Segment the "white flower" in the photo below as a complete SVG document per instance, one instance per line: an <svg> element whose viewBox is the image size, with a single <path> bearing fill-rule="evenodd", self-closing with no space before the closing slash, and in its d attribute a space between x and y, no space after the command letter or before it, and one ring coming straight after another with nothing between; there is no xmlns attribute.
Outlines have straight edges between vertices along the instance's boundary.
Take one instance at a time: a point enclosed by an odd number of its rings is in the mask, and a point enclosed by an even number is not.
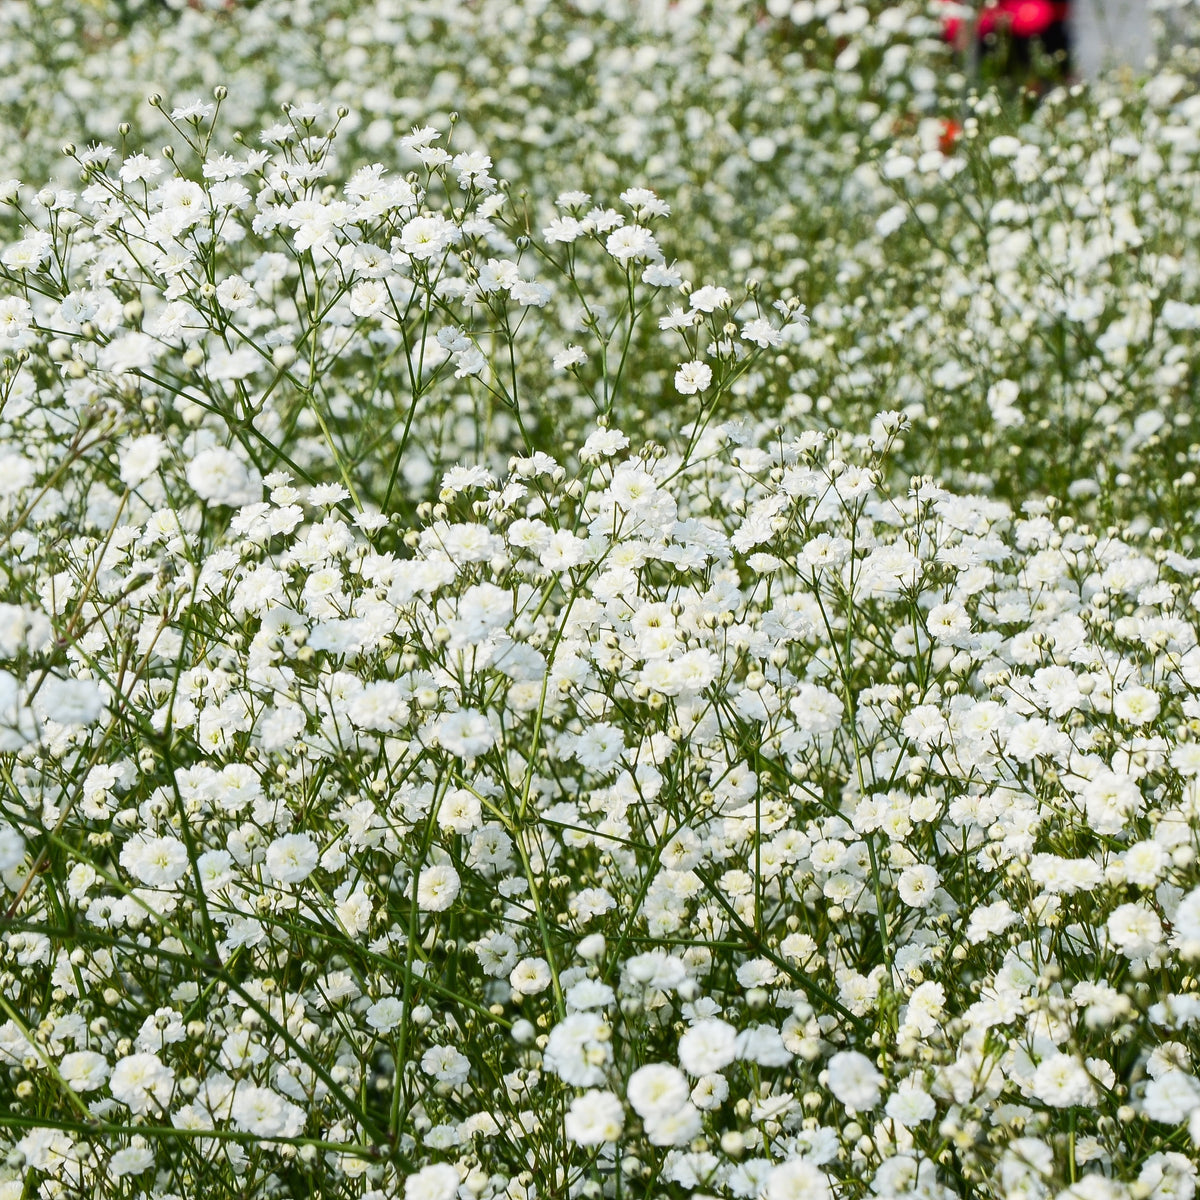
<svg viewBox="0 0 1200 1200"><path fill-rule="evenodd" d="M843 701L831 691L818 685L803 683L797 687L796 694L789 703L789 708L796 720L799 729L815 734L831 732L839 727L844 711Z"/></svg>
<svg viewBox="0 0 1200 1200"><path fill-rule="evenodd" d="M690 1094L691 1102L700 1110L707 1111L719 1108L729 1096L729 1083L722 1074L707 1074L698 1079Z"/></svg>
<svg viewBox="0 0 1200 1200"><path fill-rule="evenodd" d="M494 188L494 182L487 173L493 164L490 156L478 151L460 153L453 158L453 166L458 175L459 186L464 189L473 186L489 191Z"/></svg>
<svg viewBox="0 0 1200 1200"><path fill-rule="evenodd" d="M1200 305L1189 304L1174 300L1167 300L1163 305L1161 313L1161 320L1166 327L1173 330L1193 330L1200 329Z"/></svg>
<svg viewBox="0 0 1200 1200"><path fill-rule="evenodd" d="M368 682L360 692L346 703L346 715L356 727L381 732L395 732L403 726L409 715L409 706L402 698L402 689L398 683L388 680Z"/></svg>
<svg viewBox="0 0 1200 1200"><path fill-rule="evenodd" d="M897 891L902 901L911 907L922 908L932 903L936 889L941 881L935 868L927 864L917 864L903 870L898 882Z"/></svg>
<svg viewBox="0 0 1200 1200"><path fill-rule="evenodd" d="M1158 696L1152 689L1141 686L1132 686L1119 691L1113 696L1112 709L1115 716L1127 723L1140 726L1152 722L1158 715L1161 705Z"/></svg>
<svg viewBox="0 0 1200 1200"><path fill-rule="evenodd" d="M651 263L642 272L642 282L650 286L657 287L678 288L682 282L682 277L678 271L661 263Z"/></svg>
<svg viewBox="0 0 1200 1200"><path fill-rule="evenodd" d="M629 445L629 438L619 430L605 428L595 430L589 435L580 451L580 461L589 462L614 455Z"/></svg>
<svg viewBox="0 0 1200 1200"><path fill-rule="evenodd" d="M468 1080L470 1072L470 1060L453 1046L433 1045L424 1052L421 1059L421 1069L439 1082L458 1087Z"/></svg>
<svg viewBox="0 0 1200 1200"><path fill-rule="evenodd" d="M50 256L53 245L51 236L43 231L34 231L25 238L9 246L0 256L0 263L12 270L28 270L35 269Z"/></svg>
<svg viewBox="0 0 1200 1200"><path fill-rule="evenodd" d="M945 718L935 705L922 704L916 706L905 715L901 723L901 729L905 736L910 738L923 748L932 746L944 739L948 726Z"/></svg>
<svg viewBox="0 0 1200 1200"><path fill-rule="evenodd" d="M1200 305L1189 304L1174 300L1167 300L1163 305L1160 319L1167 328L1179 331L1200 329Z"/></svg>
<svg viewBox="0 0 1200 1200"><path fill-rule="evenodd" d="M437 256L459 237L457 227L443 216L436 214L417 216L406 223L400 233L400 248L412 258L421 261L427 261Z"/></svg>
<svg viewBox="0 0 1200 1200"><path fill-rule="evenodd" d="M1195 888L1185 896L1178 906L1172 919L1173 929L1173 941L1179 945L1184 956L1189 959L1200 958L1200 888Z"/></svg>
<svg viewBox="0 0 1200 1200"><path fill-rule="evenodd" d="M548 963L542 957L525 958L510 972L509 981L513 991L520 995L532 995L540 993L550 986L552 979Z"/></svg>
<svg viewBox="0 0 1200 1200"><path fill-rule="evenodd" d="M1020 394L1020 385L1015 381L1008 379L1000 379L991 384L987 394L986 401L994 416L998 410L1007 409L1014 406Z"/></svg>
<svg viewBox="0 0 1200 1200"><path fill-rule="evenodd" d="M461 883L457 871L449 864L437 864L425 868L421 871L418 882L417 895L418 908L426 912L441 912L449 908L459 894Z"/></svg>
<svg viewBox="0 0 1200 1200"><path fill-rule="evenodd" d="M158 435L148 434L133 439L122 451L120 463L120 479L129 487L135 487L153 475L167 452L166 445Z"/></svg>
<svg viewBox="0 0 1200 1200"><path fill-rule="evenodd" d="M679 1040L678 1053L680 1064L687 1073L695 1077L719 1071L734 1061L737 1055L737 1029L721 1019L713 1017L699 1021L686 1031Z"/></svg>
<svg viewBox="0 0 1200 1200"><path fill-rule="evenodd" d="M917 986L912 993L905 1011L903 1024L909 1030L922 1037L929 1037L939 1028L944 1010L946 996L945 989L942 984L934 981L926 981Z"/></svg>
<svg viewBox="0 0 1200 1200"><path fill-rule="evenodd" d="M740 333L741 338L763 348L770 346L778 346L782 344L783 336L769 321L763 318L756 318L746 322Z"/></svg>
<svg viewBox="0 0 1200 1200"><path fill-rule="evenodd" d="M400 139L400 145L409 150L416 150L427 146L441 137L441 132L432 126L414 126L409 134Z"/></svg>
<svg viewBox="0 0 1200 1200"><path fill-rule="evenodd" d="M803 1159L792 1159L775 1166L772 1170L763 1193L765 1200L829 1200L832 1195L827 1178L816 1165Z"/></svg>
<svg viewBox="0 0 1200 1200"><path fill-rule="evenodd" d="M350 311L357 317L365 318L378 314L388 306L391 298L386 285L382 280L369 279L360 281L352 289L349 302Z"/></svg>
<svg viewBox="0 0 1200 1200"><path fill-rule="evenodd" d="M772 1025L759 1025L741 1032L738 1037L738 1058L761 1066L780 1067L788 1064L793 1057L792 1052L787 1049L779 1030Z"/></svg>
<svg viewBox="0 0 1200 1200"><path fill-rule="evenodd" d="M253 1031L243 1026L238 1026L226 1035L220 1042L219 1061L230 1070L241 1070L253 1065L258 1065L266 1060L267 1052L260 1039L256 1037Z"/></svg>
<svg viewBox="0 0 1200 1200"><path fill-rule="evenodd" d="M404 1012L403 999L389 995L377 1001L368 1008L365 1015L368 1024L380 1034L387 1034L403 1020Z"/></svg>
<svg viewBox="0 0 1200 1200"><path fill-rule="evenodd" d="M26 843L19 831L11 825L0 827L0 872L6 871L21 864L24 860L26 851Z"/></svg>
<svg viewBox="0 0 1200 1200"><path fill-rule="evenodd" d="M651 189L643 187L630 187L620 193L620 200L634 209L653 216L666 216L670 214L670 206L659 198L657 194Z"/></svg>
<svg viewBox="0 0 1200 1200"><path fill-rule="evenodd" d="M841 1051L832 1056L828 1064L827 1085L835 1097L848 1109L855 1111L869 1110L879 1103L884 1078L866 1056L856 1051Z"/></svg>
<svg viewBox="0 0 1200 1200"><path fill-rule="evenodd" d="M687 395L695 394L704 390L710 386L712 379L712 368L698 359L681 364L676 373L674 381L676 389L680 394Z"/></svg>
<svg viewBox="0 0 1200 1200"><path fill-rule="evenodd" d="M516 941L509 935L498 931L474 944L473 949L485 974L494 978L500 978L508 975L517 961L518 955Z"/></svg>
<svg viewBox="0 0 1200 1200"><path fill-rule="evenodd" d="M1131 959L1144 958L1153 953L1163 942L1163 929L1158 915L1144 902L1122 904L1110 914L1107 923L1108 935L1125 956Z"/></svg>
<svg viewBox="0 0 1200 1200"><path fill-rule="evenodd" d="M875 231L882 238L887 238L903 226L908 218L909 209L905 206L899 204L891 206L882 212L875 222Z"/></svg>
<svg viewBox="0 0 1200 1200"><path fill-rule="evenodd" d="M685 1102L681 1107L671 1112L656 1114L644 1120L643 1124L647 1138L653 1145L664 1146L675 1146L686 1145L702 1132L702 1118L700 1112L689 1102Z"/></svg>
<svg viewBox="0 0 1200 1200"><path fill-rule="evenodd" d="M573 1100L564 1122L565 1135L578 1145L591 1146L618 1141L621 1135L624 1123L624 1110L619 1098L611 1092L592 1090L578 1096Z"/></svg>
<svg viewBox="0 0 1200 1200"><path fill-rule="evenodd" d="M197 98L173 109L169 117L173 122L182 121L198 122L208 120L215 113L215 106L211 103Z"/></svg>
<svg viewBox="0 0 1200 1200"><path fill-rule="evenodd" d="M336 902L334 911L340 925L352 936L363 934L369 929L374 910L369 894L360 882L352 891L348 891L348 883L340 884L334 894ZM341 848L335 844L336 850Z"/></svg>
<svg viewBox="0 0 1200 1200"><path fill-rule="evenodd" d="M1170 865L1170 857L1166 848L1158 842L1146 840L1136 843L1128 848L1122 856L1125 877L1128 882L1147 887L1155 886Z"/></svg>
<svg viewBox="0 0 1200 1200"><path fill-rule="evenodd" d="M898 1089L889 1096L885 1109L886 1114L904 1128L912 1128L929 1120L936 1114L936 1102L921 1086L910 1079L905 1081Z"/></svg>
<svg viewBox="0 0 1200 1200"><path fill-rule="evenodd" d="M186 477L189 484L200 498L211 503L236 507L262 500L262 485L257 473L250 471L238 456L230 450L222 447L212 447L198 453L187 466Z"/></svg>
<svg viewBox="0 0 1200 1200"><path fill-rule="evenodd" d="M576 190L561 192L555 199L555 207L569 209L577 209L584 208L591 204L592 196L588 193Z"/></svg>
<svg viewBox="0 0 1200 1200"><path fill-rule="evenodd" d="M309 504L318 507L331 507L349 498L349 493L343 485L335 483L328 483L315 485L309 489L307 499Z"/></svg>
<svg viewBox="0 0 1200 1200"><path fill-rule="evenodd" d="M285 884L302 882L316 868L320 854L319 845L306 833L284 835L274 840L267 848L265 862L267 869L275 882Z"/></svg>
<svg viewBox="0 0 1200 1200"><path fill-rule="evenodd" d="M1182 1071L1172 1070L1165 1073L1147 1083L1142 1105L1143 1110L1149 1119L1177 1126L1190 1118L1191 1114L1200 1109L1200 1084L1195 1077Z"/></svg>
<svg viewBox="0 0 1200 1200"><path fill-rule="evenodd" d="M509 293L513 300L524 306L544 307L549 301L553 294L552 289L546 284L535 281L530 281L518 279L512 283L509 289Z"/></svg>
<svg viewBox="0 0 1200 1200"><path fill-rule="evenodd" d="M1095 1089L1084 1065L1072 1055L1056 1052L1042 1061L1034 1073L1030 1087L1037 1099L1052 1107L1063 1108L1094 1103Z"/></svg>
<svg viewBox="0 0 1200 1200"><path fill-rule="evenodd" d="M602 958L605 952L606 942L604 935L599 933L593 933L581 939L576 948L576 952L580 958L590 961Z"/></svg>
<svg viewBox="0 0 1200 1200"><path fill-rule="evenodd" d="M147 1146L132 1146L116 1151L109 1160L107 1167L108 1173L116 1179L145 1172L154 1162L154 1152Z"/></svg>
<svg viewBox="0 0 1200 1200"><path fill-rule="evenodd" d="M187 848L181 840L172 836L150 837L139 835L124 844L119 857L120 865L142 883L151 887L161 887L175 882L183 876L188 867Z"/></svg>
<svg viewBox="0 0 1200 1200"><path fill-rule="evenodd" d="M138 1053L121 1058L114 1066L109 1082L109 1087L114 1099L125 1105L135 1114L145 1114L164 1109L169 1102L174 1088L174 1076L171 1070L163 1064L154 1053Z"/></svg>
<svg viewBox="0 0 1200 1200"><path fill-rule="evenodd" d="M690 1087L685 1076L678 1068L664 1063L646 1064L633 1073L628 1082L626 1092L628 1102L641 1117L646 1118L669 1114L679 1109L689 1099Z"/></svg>
<svg viewBox="0 0 1200 1200"><path fill-rule="evenodd" d="M453 1200L458 1191L460 1181L458 1171L452 1166L446 1163L434 1163L423 1168L405 1180L404 1191L404 1200Z"/></svg>
<svg viewBox="0 0 1200 1200"><path fill-rule="evenodd" d="M1103 834L1116 834L1123 829L1131 815L1140 811L1143 806L1143 798L1137 783L1126 775L1106 769L1100 769L1087 784L1082 793L1088 821L1094 831Z"/></svg>
<svg viewBox="0 0 1200 1200"><path fill-rule="evenodd" d="M935 641L947 644L960 644L964 636L970 632L970 619L963 606L955 601L936 605L930 610L926 618L926 628Z"/></svg>
<svg viewBox="0 0 1200 1200"><path fill-rule="evenodd" d="M551 1030L543 1055L544 1066L568 1084L577 1087L596 1087L605 1081L605 1067L612 1061L611 1030L602 1015L591 1011L571 1013Z"/></svg>
<svg viewBox="0 0 1200 1200"><path fill-rule="evenodd" d="M465 788L456 788L447 792L442 800L437 813L437 821L440 828L460 834L466 834L481 827L483 823L481 806L478 798Z"/></svg>
<svg viewBox="0 0 1200 1200"><path fill-rule="evenodd" d="M99 720L104 710L104 698L99 686L94 680L78 679L65 679L55 676L47 676L33 701L35 711L42 720L52 720L61 725L76 726L91 725Z"/></svg>
<svg viewBox="0 0 1200 1200"><path fill-rule="evenodd" d="M31 712L21 702L21 687L19 681L8 671L0 670L0 751L11 751L18 750L36 735Z"/></svg>
<svg viewBox="0 0 1200 1200"><path fill-rule="evenodd" d="M126 158L119 169L118 174L121 181L128 183L140 182L153 180L163 173L164 167L162 160L150 157L143 153L136 153Z"/></svg>
<svg viewBox="0 0 1200 1200"><path fill-rule="evenodd" d="M716 308L729 305L731 301L731 296L727 289L722 286L715 286L709 285L697 289L690 294L690 306L694 311L705 312L713 312Z"/></svg>
<svg viewBox="0 0 1200 1200"><path fill-rule="evenodd" d="M235 1127L260 1137L297 1137L303 1128L305 1119L303 1110L297 1105L283 1098L270 1088L239 1084L233 1098L231 1117Z"/></svg>
<svg viewBox="0 0 1200 1200"><path fill-rule="evenodd" d="M591 726L577 737L572 748L573 755L587 770L603 774L619 761L626 749L621 729L602 721Z"/></svg>
<svg viewBox="0 0 1200 1200"><path fill-rule="evenodd" d="M241 276L229 276L216 286L216 295L219 302L227 310L236 311L250 307L256 302L257 297L252 285Z"/></svg>
<svg viewBox="0 0 1200 1200"><path fill-rule="evenodd" d="M84 1092L94 1090L102 1086L109 1075L109 1067L105 1056L95 1051L85 1050L65 1054L58 1066L59 1073L70 1088L76 1092Z"/></svg>
<svg viewBox="0 0 1200 1200"><path fill-rule="evenodd" d="M439 744L450 753L462 758L474 758L484 753L494 745L497 739L496 732L491 723L483 713L470 709L463 709L444 715L438 720L434 728Z"/></svg>
<svg viewBox="0 0 1200 1200"><path fill-rule="evenodd" d="M512 620L513 612L513 598L511 592L489 583L475 584L466 590L459 601L457 617L451 627L453 642L455 649L467 645L477 645Z"/></svg>
<svg viewBox="0 0 1200 1200"><path fill-rule="evenodd" d="M578 239L585 231L583 225L578 219L568 216L554 218L542 231L542 235L546 242L568 244Z"/></svg>
<svg viewBox="0 0 1200 1200"><path fill-rule="evenodd" d="M557 353L552 360L552 364L555 370L566 370L572 367L582 365L588 361L588 356L582 348L574 345L569 345L563 350Z"/></svg>
<svg viewBox="0 0 1200 1200"><path fill-rule="evenodd" d="M620 261L627 261L632 259L657 260L661 258L662 254L651 231L639 225L628 225L616 230L609 235L606 241L606 248L609 254Z"/></svg>
<svg viewBox="0 0 1200 1200"><path fill-rule="evenodd" d="M640 681L654 691L670 696L677 696L685 692L699 692L713 682L720 670L720 659L710 651L702 648L688 651L674 659L659 658L649 661L640 673Z"/></svg>
<svg viewBox="0 0 1200 1200"><path fill-rule="evenodd" d="M615 1002L615 992L610 986L598 980L585 978L570 985L563 997L569 1011L578 1011L606 1007Z"/></svg>
<svg viewBox="0 0 1200 1200"><path fill-rule="evenodd" d="M160 185L153 194L160 207L160 214L165 230L171 234L177 236L203 220L209 208L208 196L199 184L182 178L173 178Z"/></svg>
<svg viewBox="0 0 1200 1200"><path fill-rule="evenodd" d="M29 343L28 331L33 318L33 311L28 302L22 298L9 296L0 298L0 340L0 345L6 349L21 349Z"/></svg>

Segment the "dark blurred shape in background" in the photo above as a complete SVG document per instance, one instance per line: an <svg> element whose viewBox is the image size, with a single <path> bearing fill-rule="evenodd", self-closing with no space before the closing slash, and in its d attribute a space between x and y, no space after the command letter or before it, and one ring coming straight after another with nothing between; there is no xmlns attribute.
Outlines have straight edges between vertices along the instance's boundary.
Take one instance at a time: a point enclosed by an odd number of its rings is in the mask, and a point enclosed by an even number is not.
<svg viewBox="0 0 1200 1200"><path fill-rule="evenodd" d="M986 76L1005 77L1019 83L1034 86L1062 82L1072 75L1072 4L1065 0L993 0L975 10L970 4L948 3L943 25L944 36L965 54L973 57Z"/></svg>

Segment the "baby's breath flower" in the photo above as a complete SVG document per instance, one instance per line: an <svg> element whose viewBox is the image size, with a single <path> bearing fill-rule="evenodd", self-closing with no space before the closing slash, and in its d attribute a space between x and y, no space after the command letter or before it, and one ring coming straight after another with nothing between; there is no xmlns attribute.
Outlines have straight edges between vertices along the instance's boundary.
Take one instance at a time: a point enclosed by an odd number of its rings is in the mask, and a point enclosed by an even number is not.
<svg viewBox="0 0 1200 1200"><path fill-rule="evenodd" d="M832 1056L828 1065L828 1088L847 1109L855 1112L869 1110L879 1104L884 1079L865 1055L856 1051L841 1051Z"/></svg>
<svg viewBox="0 0 1200 1200"><path fill-rule="evenodd" d="M454 868L448 864L441 864L425 868L420 875L417 891L417 902L422 911L431 912L442 912L449 908L458 896L461 887L460 878Z"/></svg>
<svg viewBox="0 0 1200 1200"><path fill-rule="evenodd" d="M1047 92L1017 115L1005 81L970 98L924 5L796 2L570 6L473 0L442 21L409 5L89 4L0 5L10 124L0 256L0 982L2 1200L29 1187L106 1199L184 1186L193 1150L212 1198L285 1190L426 1200L615 1194L803 1198L1189 1200L1200 1121L1194 1030L1200 1018L1200 653L1192 342L1200 321L1194 166L1200 135L1185 26L1133 89L1114 77ZM190 102L127 103L149 70L187 94L217 62L229 82Z"/></svg>
<svg viewBox="0 0 1200 1200"><path fill-rule="evenodd" d="M694 290L689 297L689 304L693 311L708 313L712 313L718 308L730 305L732 298L727 289L721 286L707 285Z"/></svg>
<svg viewBox="0 0 1200 1200"><path fill-rule="evenodd" d="M619 1141L624 1123L624 1111L619 1098L609 1091L590 1090L574 1099L564 1121L564 1129L567 1137L578 1145L591 1146Z"/></svg>
<svg viewBox="0 0 1200 1200"><path fill-rule="evenodd" d="M711 385L713 375L711 367L699 360L694 360L683 364L677 370L675 376L675 388L681 395L692 395L705 390Z"/></svg>

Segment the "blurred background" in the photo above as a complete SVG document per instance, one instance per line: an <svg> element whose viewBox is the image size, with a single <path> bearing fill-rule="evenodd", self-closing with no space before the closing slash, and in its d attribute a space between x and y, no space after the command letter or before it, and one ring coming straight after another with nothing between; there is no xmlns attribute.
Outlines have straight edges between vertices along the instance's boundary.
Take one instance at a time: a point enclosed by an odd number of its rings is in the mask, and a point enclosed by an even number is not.
<svg viewBox="0 0 1200 1200"><path fill-rule="evenodd" d="M1081 76L1094 79L1105 67L1122 65L1141 70L1154 49L1148 0L1072 0L1075 67Z"/></svg>

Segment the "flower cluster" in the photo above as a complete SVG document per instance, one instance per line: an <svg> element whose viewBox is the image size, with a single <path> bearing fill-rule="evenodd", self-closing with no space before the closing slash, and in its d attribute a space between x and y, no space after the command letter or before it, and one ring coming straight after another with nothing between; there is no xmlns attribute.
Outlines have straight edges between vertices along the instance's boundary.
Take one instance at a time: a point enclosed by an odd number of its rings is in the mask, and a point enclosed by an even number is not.
<svg viewBox="0 0 1200 1200"><path fill-rule="evenodd" d="M971 95L923 5L825 0L609 5L319 0L149 6L114 0L67 13L51 2L2 6L11 83L0 105L25 130L0 195L0 1197L332 1196L353 1200L612 1200L632 1194L743 1200L1190 1200L1200 1135L1200 589L1190 403L1200 310L1196 156L1200 123L1186 46L1137 93L1116 81L1024 101ZM154 75L204 95L140 104Z"/></svg>

